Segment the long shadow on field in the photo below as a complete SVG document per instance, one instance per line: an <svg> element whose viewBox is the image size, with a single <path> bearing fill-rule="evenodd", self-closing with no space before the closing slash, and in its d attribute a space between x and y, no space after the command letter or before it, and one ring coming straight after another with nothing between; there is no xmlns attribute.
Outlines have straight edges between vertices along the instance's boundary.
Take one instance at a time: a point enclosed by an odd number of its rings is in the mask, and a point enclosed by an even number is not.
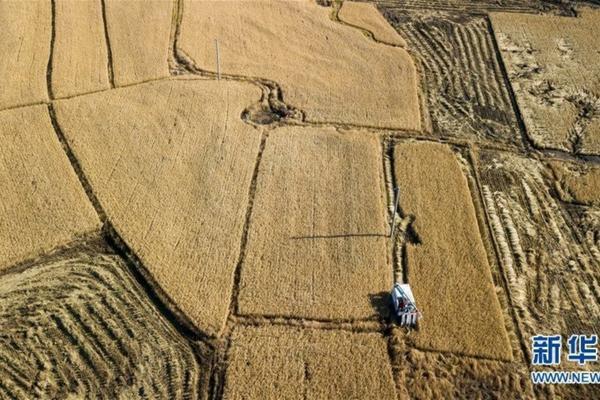
<svg viewBox="0 0 600 400"><path fill-rule="evenodd" d="M372 233L350 233L346 234L342 234L322 235L300 236L293 236L289 238L293 240L314 239L330 239L341 238L364 237L390 237L386 234Z"/></svg>

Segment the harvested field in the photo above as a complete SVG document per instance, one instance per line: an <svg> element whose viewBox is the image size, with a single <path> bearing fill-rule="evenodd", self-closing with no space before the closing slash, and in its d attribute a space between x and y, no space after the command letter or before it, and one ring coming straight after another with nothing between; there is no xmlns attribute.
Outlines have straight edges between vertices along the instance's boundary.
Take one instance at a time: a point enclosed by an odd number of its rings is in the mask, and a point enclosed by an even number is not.
<svg viewBox="0 0 600 400"><path fill-rule="evenodd" d="M374 5L366 3L361 3L353 1L344 1L336 16L342 21L352 26L358 27L366 30L372 34L374 39L377 41L396 46L406 47L406 42L378 11Z"/></svg>
<svg viewBox="0 0 600 400"><path fill-rule="evenodd" d="M399 399L440 399L444 398L467 399L485 398L506 399L531 399L535 398L532 384L529 379L529 371L525 365L515 362L504 362L493 360L484 360L468 357L417 350L405 344L405 336L399 329L395 329L391 341L392 367Z"/></svg>
<svg viewBox="0 0 600 400"><path fill-rule="evenodd" d="M240 120L243 109L260 98L261 91L250 84L201 80L167 80L56 102L58 120L100 204L117 231L140 259L152 277L175 305L200 329L211 335L220 334L230 306L234 271L238 257L251 180L259 148L260 132Z"/></svg>
<svg viewBox="0 0 600 400"><path fill-rule="evenodd" d="M448 146L430 142L409 142L396 145L394 152L395 175L397 184L400 188L400 206L404 214L415 216L413 227L418 238L417 244L408 244L406 248L407 277L424 316L414 342L421 348L497 359L510 360L512 355L499 304L495 292L488 260L481 238L467 180L456 157ZM435 163L426 162L435 159Z"/></svg>
<svg viewBox="0 0 600 400"><path fill-rule="evenodd" d="M600 42L589 39L596 37L600 10L585 9L577 19L546 15L521 15L496 13L491 16L494 30L529 135L536 147L561 150L579 154L600 154L600 69L597 64Z"/></svg>
<svg viewBox="0 0 600 400"><path fill-rule="evenodd" d="M370 0L378 5L381 9L400 10L412 9L424 11L431 9L465 13L472 14L485 14L490 11L495 11L499 10L517 12L530 12L550 10L567 12L569 4L562 4L561 0L554 1L534 0Z"/></svg>
<svg viewBox="0 0 600 400"><path fill-rule="evenodd" d="M358 29L333 21L330 17L331 9L319 6L311 1L274 2L266 1L240 2L233 7L226 1L184 1L180 36L178 42L178 51L189 59L196 67L206 71L216 72L215 37L219 40L221 73L269 79L280 85L285 103L303 111L306 120L314 122L331 122L413 130L421 129L421 120L417 90L417 75L413 61L404 49L373 42Z"/></svg>
<svg viewBox="0 0 600 400"><path fill-rule="evenodd" d="M0 377L0 397L14 399L49 398L127 398L180 399L197 398L200 379L205 379L191 347L161 316L134 280L129 276L123 263L114 255L76 252L67 256L49 259L21 272L2 276L0 283Z"/></svg>
<svg viewBox="0 0 600 400"><path fill-rule="evenodd" d="M110 88L108 68L109 61L102 14L101 0L87 1L55 0L55 36L53 48L51 83L53 95L58 98Z"/></svg>
<svg viewBox="0 0 600 400"><path fill-rule="evenodd" d="M479 142L492 142L516 147L522 145L513 109L496 56L486 18L479 16L468 16L442 12L405 12L384 8L387 17L408 43L408 48L419 60L424 76L422 80L435 136L454 137Z"/></svg>
<svg viewBox="0 0 600 400"><path fill-rule="evenodd" d="M169 76L168 62L171 30L171 23L173 16L173 1L163 0L130 1L114 0L101 0L104 5L109 44L112 56L112 64L115 86L122 86Z"/></svg>
<svg viewBox="0 0 600 400"><path fill-rule="evenodd" d="M555 187L563 201L568 202L591 206L600 206L600 166L592 166L580 163L572 163L553 161L549 163L555 178Z"/></svg>
<svg viewBox="0 0 600 400"><path fill-rule="evenodd" d="M355 319L375 316L378 312L372 302L383 292L388 292L392 284L392 268L386 256L387 229L385 196L383 191L381 145L375 137L356 134L338 134L334 129L289 127L276 129L269 136L261 161L249 230L246 256L242 267L239 302L239 312L243 314L260 314L320 319Z"/></svg>
<svg viewBox="0 0 600 400"><path fill-rule="evenodd" d="M378 333L353 333L342 331L334 331L286 328L282 327L239 327L234 331L228 357L229 361L223 399L396 399L396 395L385 341Z"/></svg>
<svg viewBox="0 0 600 400"><path fill-rule="evenodd" d="M0 195L0 270L27 259L37 256L58 246L63 245L100 227L98 218L91 204L88 200L55 134L46 106L34 106L0 112L0 180L2 191Z"/></svg>
<svg viewBox="0 0 600 400"><path fill-rule="evenodd" d="M51 5L49 1L0 1L0 48L2 52L0 59L0 79L2 86L0 93L0 109L26 104L48 101L46 73L50 50L52 24Z"/></svg>
<svg viewBox="0 0 600 400"><path fill-rule="evenodd" d="M552 189L552 176L549 170L540 162L506 153L482 152L478 155L482 189L487 210L497 245L501 263L522 334L525 340L540 332L595 332L600 323L600 286L599 279L600 253L592 235L585 232L584 225L577 223L554 196Z"/></svg>

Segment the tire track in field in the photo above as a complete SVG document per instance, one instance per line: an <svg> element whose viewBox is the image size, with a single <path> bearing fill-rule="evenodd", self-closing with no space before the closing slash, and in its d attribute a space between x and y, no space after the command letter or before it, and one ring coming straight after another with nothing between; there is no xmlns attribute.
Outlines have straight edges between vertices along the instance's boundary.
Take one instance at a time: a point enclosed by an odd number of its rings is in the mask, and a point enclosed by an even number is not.
<svg viewBox="0 0 600 400"><path fill-rule="evenodd" d="M442 12L412 13L392 10L384 11L385 16L406 40L412 53L420 61L423 71L423 81L435 134L446 137L459 137L465 139L474 139L480 142L500 142L514 148L522 145L509 95L505 87L485 18L477 16L457 16Z"/></svg>
<svg viewBox="0 0 600 400"><path fill-rule="evenodd" d="M40 263L26 270L5 275L0 282L0 375L2 379L0 398L64 398L72 396L90 398L152 398L179 399L198 398L201 380L205 378L192 348L158 312L135 281L126 271L126 267L116 255L77 253Z"/></svg>

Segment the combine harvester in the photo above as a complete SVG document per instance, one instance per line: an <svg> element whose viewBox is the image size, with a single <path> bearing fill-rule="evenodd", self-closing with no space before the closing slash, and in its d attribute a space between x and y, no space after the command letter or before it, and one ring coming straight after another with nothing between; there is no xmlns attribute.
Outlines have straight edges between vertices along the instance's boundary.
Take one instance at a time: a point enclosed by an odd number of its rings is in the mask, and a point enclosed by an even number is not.
<svg viewBox="0 0 600 400"><path fill-rule="evenodd" d="M391 292L392 302L393 309L399 320L401 326L412 327L416 326L418 321L423 316L417 308L413 294L409 284L400 283L400 274L397 274L398 271L394 271L394 285ZM399 188L395 188L394 190L396 197L394 205L390 237L394 242L395 238L395 228L396 214L398 209L399 197ZM394 248L394 243L392 243L392 248Z"/></svg>
<svg viewBox="0 0 600 400"><path fill-rule="evenodd" d="M417 322L422 316L416 306L415 301L410 285L406 284L395 283L392 289L391 293L394 310L400 321L400 325L409 327L416 326Z"/></svg>

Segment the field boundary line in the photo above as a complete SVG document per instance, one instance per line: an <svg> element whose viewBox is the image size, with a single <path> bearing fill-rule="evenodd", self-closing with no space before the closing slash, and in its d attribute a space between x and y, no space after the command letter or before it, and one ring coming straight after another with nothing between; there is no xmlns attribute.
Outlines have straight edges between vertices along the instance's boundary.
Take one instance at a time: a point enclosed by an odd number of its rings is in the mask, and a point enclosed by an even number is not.
<svg viewBox="0 0 600 400"><path fill-rule="evenodd" d="M109 35L108 26L108 22L106 10L106 0L100 0L102 12L103 26L104 30L105 44L107 48L107 69L110 85L111 88L115 88L113 64L113 60L112 49Z"/></svg>

